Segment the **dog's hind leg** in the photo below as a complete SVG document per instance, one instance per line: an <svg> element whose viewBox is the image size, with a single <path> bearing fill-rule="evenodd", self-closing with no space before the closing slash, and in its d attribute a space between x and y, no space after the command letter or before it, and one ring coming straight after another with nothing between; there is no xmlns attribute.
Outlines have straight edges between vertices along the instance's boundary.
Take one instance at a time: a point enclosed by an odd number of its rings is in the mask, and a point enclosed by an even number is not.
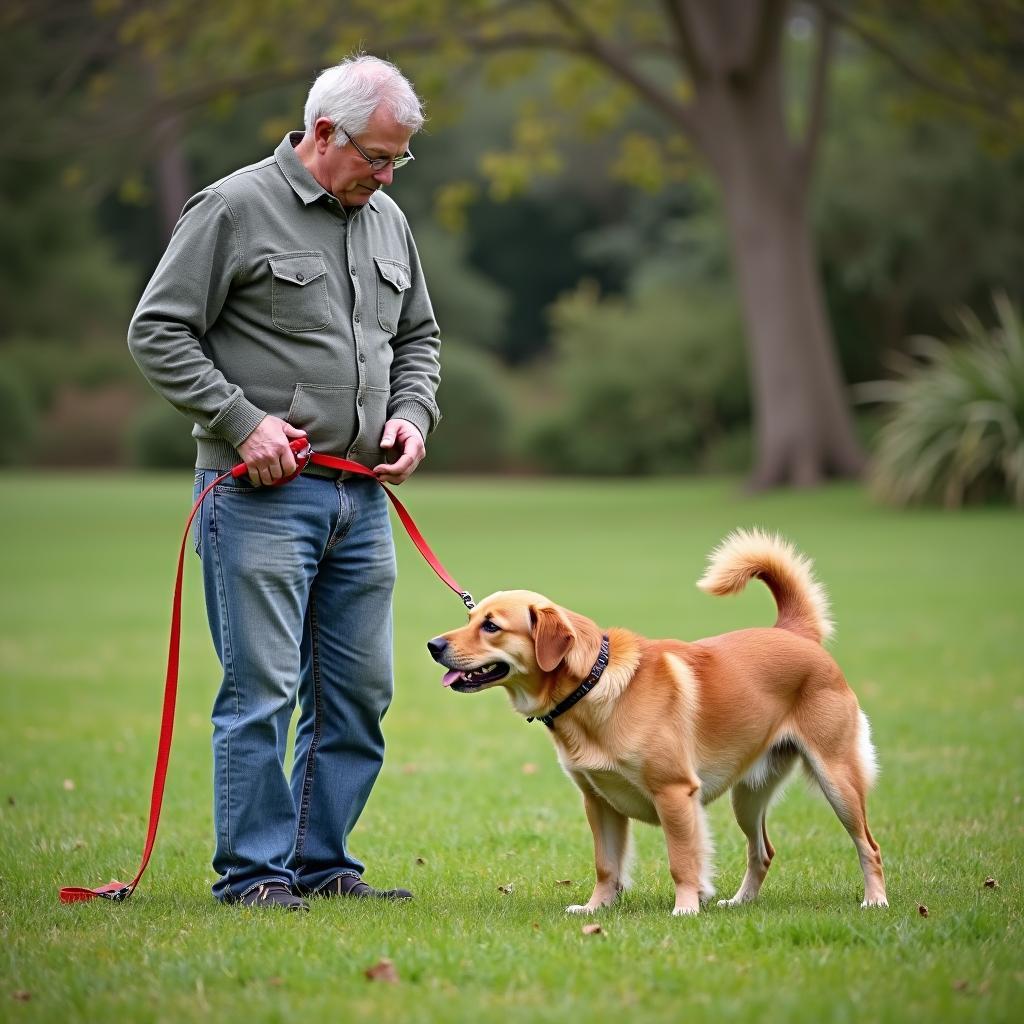
<svg viewBox="0 0 1024 1024"><path fill-rule="evenodd" d="M630 885L629 866L631 851L628 819L609 804L578 773L571 773L583 793L586 814L593 834L595 859L596 883L592 894L586 905L572 905L566 908L566 913L591 913L600 908L614 903L618 893Z"/></svg>
<svg viewBox="0 0 1024 1024"><path fill-rule="evenodd" d="M767 835L765 822L767 809L773 797L791 770L798 756L795 747L786 741L769 750L744 779L733 787L731 797L735 817L746 837L748 845L746 871L740 887L732 898L718 901L719 907L732 907L753 901L757 897L774 855L775 851Z"/></svg>
<svg viewBox="0 0 1024 1024"><path fill-rule="evenodd" d="M874 753L870 741L867 719L859 712L856 729L840 743L802 747L801 752L808 769L820 786L826 798L848 832L857 850L864 878L865 894L861 907L888 906L880 848L869 830L866 811L866 794L875 772Z"/></svg>

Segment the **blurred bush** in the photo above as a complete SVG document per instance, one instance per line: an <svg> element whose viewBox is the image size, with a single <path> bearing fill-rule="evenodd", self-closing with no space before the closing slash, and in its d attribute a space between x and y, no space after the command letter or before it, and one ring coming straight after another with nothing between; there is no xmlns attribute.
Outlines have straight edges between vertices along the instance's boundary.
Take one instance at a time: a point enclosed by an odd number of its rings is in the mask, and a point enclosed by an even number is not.
<svg viewBox="0 0 1024 1024"><path fill-rule="evenodd" d="M35 395L20 365L3 354L0 358L0 465L22 464L31 461L34 440L38 431L38 408Z"/></svg>
<svg viewBox="0 0 1024 1024"><path fill-rule="evenodd" d="M966 503L1002 498L1024 508L1024 338L1021 316L1004 294L994 299L998 323L989 329L971 311L960 312L961 337L947 343L927 336L913 339L911 356L896 360L899 379L862 384L856 391L861 400L886 403L892 412L881 428L871 470L873 488L882 499L898 504L935 503L954 508Z"/></svg>
<svg viewBox="0 0 1024 1024"><path fill-rule="evenodd" d="M456 340L446 338L442 348L442 377L436 398L444 418L427 442L428 455L423 468L440 471L497 471L504 467L509 457L512 402L508 388L507 373L496 358Z"/></svg>
<svg viewBox="0 0 1024 1024"><path fill-rule="evenodd" d="M541 467L555 472L591 474L635 474L695 471L707 460L722 469L746 458L742 450L729 452L727 438L746 423L749 415L749 396L738 310L727 288L693 284L683 288L654 290L631 298L600 299L593 288L584 287L559 302L554 309L555 373L560 395L558 409L531 432L527 452Z"/></svg>
<svg viewBox="0 0 1024 1024"><path fill-rule="evenodd" d="M128 462L142 468L157 469L184 468L194 466L196 459L196 445L191 433L192 423L165 400L155 396L138 411L125 434Z"/></svg>

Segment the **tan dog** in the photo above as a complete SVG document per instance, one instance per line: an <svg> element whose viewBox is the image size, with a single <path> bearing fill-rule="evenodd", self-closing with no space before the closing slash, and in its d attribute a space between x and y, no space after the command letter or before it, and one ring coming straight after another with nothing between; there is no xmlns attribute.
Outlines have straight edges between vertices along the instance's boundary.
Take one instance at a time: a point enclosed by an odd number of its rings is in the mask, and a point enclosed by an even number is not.
<svg viewBox="0 0 1024 1024"><path fill-rule="evenodd" d="M736 531L715 550L699 587L716 595L737 593L755 576L767 583L779 609L775 627L746 629L692 642L648 639L623 629L609 629L607 667L588 692L563 713L557 707L598 672L603 633L594 622L528 590L493 593L471 612L468 624L427 643L435 660L448 669L443 684L462 693L504 686L516 711L539 718L554 712L548 724L562 767L581 790L594 841L597 883L587 904L566 909L587 914L612 903L628 884L629 818L663 826L675 891L674 914L693 914L714 892L710 879L710 846L703 807L730 788L735 816L748 841L747 871L736 895L718 905L733 906L755 900L775 852L765 830L766 807L798 760L821 788L857 848L865 884L864 906L887 906L881 854L867 824L865 798L876 770L868 723L836 663L820 644L832 633L826 596L811 574L811 564L781 539L756 531Z"/></svg>

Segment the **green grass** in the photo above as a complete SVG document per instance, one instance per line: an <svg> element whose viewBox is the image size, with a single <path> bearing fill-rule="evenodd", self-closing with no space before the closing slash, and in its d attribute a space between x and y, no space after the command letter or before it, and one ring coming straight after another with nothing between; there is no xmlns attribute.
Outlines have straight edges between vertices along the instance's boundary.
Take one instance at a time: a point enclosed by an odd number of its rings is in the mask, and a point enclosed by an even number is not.
<svg viewBox="0 0 1024 1024"><path fill-rule="evenodd" d="M149 873L129 904L59 905L57 887L131 878L141 850L159 716L174 549L190 496L191 476L0 476L0 1021L383 1021L387 1020L990 1021L1017 1019L1024 990L1021 919L1024 758L1024 518L1008 510L898 513L873 507L856 487L743 499L732 482L581 483L416 479L402 493L444 562L478 597L505 586L529 586L608 624L685 638L773 620L770 597L756 584L737 599L711 599L693 587L711 547L733 526L759 524L781 530L813 557L832 598L839 634L832 648L872 720L883 771L870 805L870 822L886 857L890 910L861 912L861 879L852 845L824 801L796 783L769 817L778 856L757 905L671 919L672 889L660 832L638 826L636 885L616 907L599 915L604 933L587 937L562 908L590 894L591 843L579 798L557 767L546 731L513 715L499 691L469 697L445 692L423 642L462 620L462 606L432 575L402 535L396 617L397 695L385 725L389 744L385 768L352 842L374 883L412 885L418 898L406 906L317 903L308 916L289 916L221 907L209 896L212 825L208 712L218 675L208 638L195 559L189 561L177 731L160 837ZM731 895L743 873L743 842L725 799L711 807L720 892ZM370 983L363 972L383 956L394 960L400 984Z"/></svg>

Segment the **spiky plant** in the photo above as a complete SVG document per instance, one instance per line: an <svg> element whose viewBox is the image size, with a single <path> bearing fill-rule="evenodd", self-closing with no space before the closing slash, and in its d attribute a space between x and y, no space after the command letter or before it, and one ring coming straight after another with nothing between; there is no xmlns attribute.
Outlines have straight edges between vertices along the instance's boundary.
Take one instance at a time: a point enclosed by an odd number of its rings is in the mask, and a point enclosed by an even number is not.
<svg viewBox="0 0 1024 1024"><path fill-rule="evenodd" d="M873 489L883 500L897 504L936 503L949 507L1006 496L1015 506L1024 507L1024 335L1021 316L1005 294L993 298L998 323L989 329L969 309L959 312L961 334L950 342L924 336L913 339L909 354L894 361L897 379L867 383L857 388L859 400L889 404L892 410L880 432L870 471Z"/></svg>

